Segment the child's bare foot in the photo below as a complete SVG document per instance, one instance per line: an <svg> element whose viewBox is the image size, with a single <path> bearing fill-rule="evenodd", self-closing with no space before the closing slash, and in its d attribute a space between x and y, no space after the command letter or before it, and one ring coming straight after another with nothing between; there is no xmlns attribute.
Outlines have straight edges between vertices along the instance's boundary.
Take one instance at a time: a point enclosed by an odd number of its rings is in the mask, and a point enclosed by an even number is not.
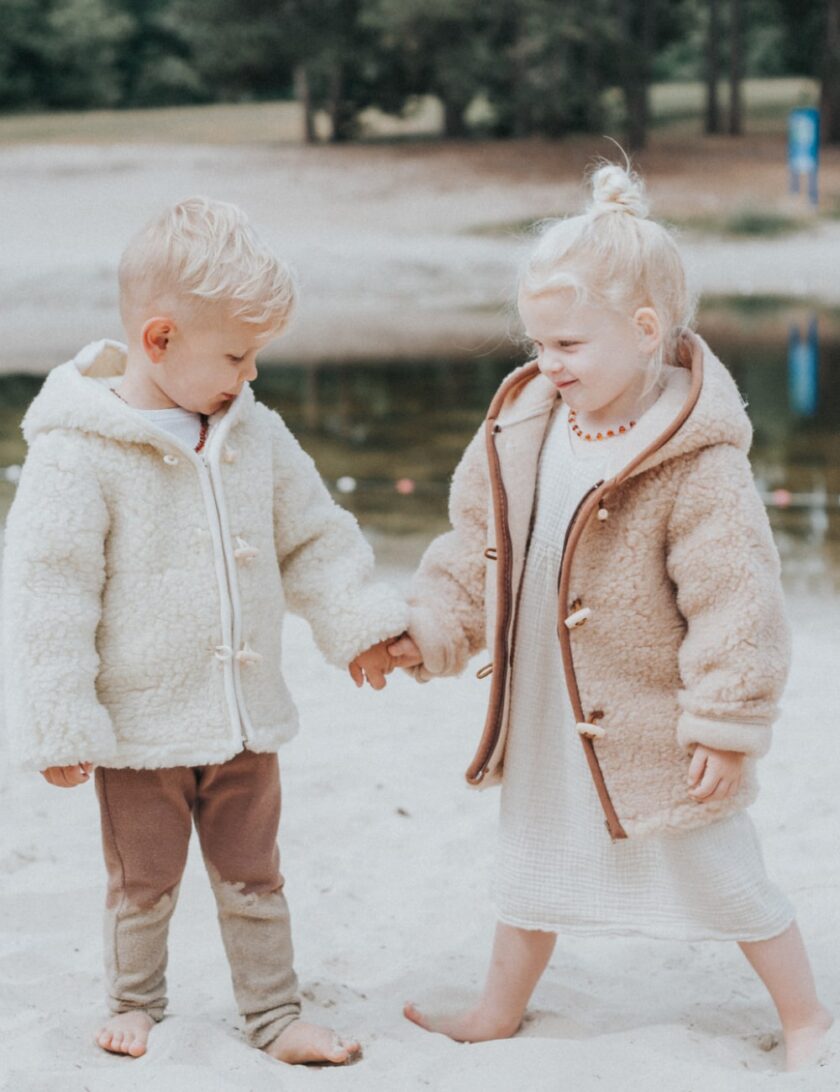
<svg viewBox="0 0 840 1092"><path fill-rule="evenodd" d="M790 1072L807 1068L818 1063L823 1056L829 1032L833 1025L833 1020L828 1011L823 1009L812 1022L803 1026L784 1030L786 1059L785 1070Z"/></svg>
<svg viewBox="0 0 840 1092"><path fill-rule="evenodd" d="M513 1017L506 1013L494 1012L480 1005L463 1013L433 1018L427 1016L418 1010L414 1004L408 1002L403 1009L405 1017L425 1030L445 1035L459 1042L480 1042L508 1038L515 1034L521 1023L521 1016Z"/></svg>
<svg viewBox="0 0 840 1092"><path fill-rule="evenodd" d="M146 1012L139 1010L113 1015L103 1026L96 1037L97 1044L106 1051L138 1057L146 1052L149 1033L154 1026L154 1022Z"/></svg>
<svg viewBox="0 0 840 1092"><path fill-rule="evenodd" d="M265 1052L277 1060L291 1064L324 1063L339 1065L345 1064L360 1053L360 1044L354 1040L344 1040L336 1032L331 1029L299 1020L295 1020L285 1028L274 1042L265 1048Z"/></svg>

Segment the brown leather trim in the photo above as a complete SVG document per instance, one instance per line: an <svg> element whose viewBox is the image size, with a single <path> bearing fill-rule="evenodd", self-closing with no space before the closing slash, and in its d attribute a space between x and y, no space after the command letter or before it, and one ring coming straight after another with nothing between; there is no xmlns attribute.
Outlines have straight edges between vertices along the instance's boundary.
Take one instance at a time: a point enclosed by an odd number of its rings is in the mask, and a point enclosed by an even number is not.
<svg viewBox="0 0 840 1092"><path fill-rule="evenodd" d="M574 551L589 518L597 509L605 488L604 482L587 495L571 522L561 563L558 596L558 622L557 629L569 697L577 724L587 721L582 705L574 667L571 644L571 633L564 623L569 601L571 574L571 561ZM580 736L589 768L605 817L608 830L613 841L627 837L611 799L595 750L593 738L581 734Z"/></svg>
<svg viewBox="0 0 840 1092"><path fill-rule="evenodd" d="M558 634L569 696L576 719L580 723L587 720L581 701L574 666L571 643L572 635L562 621L568 609L572 566L575 551L589 518L597 511L607 493L627 480L638 466L663 446L682 426L691 414L699 397L703 380L703 364L702 349L694 336L687 332L680 343L678 351L682 355L689 353L692 381L688 396L679 414L659 436L613 478L597 486L584 500L570 523L561 563L558 593ZM615 840L627 837L611 799L595 749L595 742L592 738L580 735L592 778L602 806L610 836Z"/></svg>
<svg viewBox="0 0 840 1092"><path fill-rule="evenodd" d="M605 493L616 486L620 485L632 475L637 467L658 450L675 435L689 417L699 398L703 382L703 354L699 341L690 331L686 331L678 344L678 354L690 368L692 377L691 386L685 402L680 412L667 428L611 480L605 484Z"/></svg>
<svg viewBox="0 0 840 1092"><path fill-rule="evenodd" d="M499 738L509 666L509 633L512 616L512 549L507 514L507 499L502 479L500 462L495 442L498 414L511 391L532 379L539 371L538 364L529 365L502 385L492 400L485 422L485 438L494 514L496 557L497 618L501 621L496 625L494 645L492 652L494 666L485 724L476 753L465 775L468 782L476 786L482 781L487 771L487 765Z"/></svg>

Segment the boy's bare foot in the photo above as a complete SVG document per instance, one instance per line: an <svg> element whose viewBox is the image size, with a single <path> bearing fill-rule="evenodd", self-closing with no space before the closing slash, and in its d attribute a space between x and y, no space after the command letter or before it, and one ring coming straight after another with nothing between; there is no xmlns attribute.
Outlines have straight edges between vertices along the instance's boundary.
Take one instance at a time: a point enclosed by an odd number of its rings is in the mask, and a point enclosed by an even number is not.
<svg viewBox="0 0 840 1092"><path fill-rule="evenodd" d="M138 1010L112 1016L103 1026L96 1037L97 1044L106 1051L138 1057L146 1052L149 1033L154 1026L154 1022L146 1012Z"/></svg>
<svg viewBox="0 0 840 1092"><path fill-rule="evenodd" d="M479 1006L463 1013L433 1018L427 1016L418 1010L414 1004L408 1002L403 1009L405 1017L425 1030L445 1035L459 1042L480 1042L508 1038L514 1035L521 1024L521 1018L513 1018L506 1014L488 1011Z"/></svg>
<svg viewBox="0 0 840 1092"><path fill-rule="evenodd" d="M360 1053L360 1044L354 1040L344 1040L332 1029L299 1020L295 1020L285 1028L274 1042L265 1048L265 1052L277 1060L291 1064L324 1063L339 1065L345 1064Z"/></svg>
<svg viewBox="0 0 840 1092"><path fill-rule="evenodd" d="M814 1021L804 1026L785 1030L784 1034L786 1059L784 1068L789 1072L804 1069L817 1064L822 1060L826 1050L829 1033L833 1026L833 1019L826 1009L816 1016Z"/></svg>

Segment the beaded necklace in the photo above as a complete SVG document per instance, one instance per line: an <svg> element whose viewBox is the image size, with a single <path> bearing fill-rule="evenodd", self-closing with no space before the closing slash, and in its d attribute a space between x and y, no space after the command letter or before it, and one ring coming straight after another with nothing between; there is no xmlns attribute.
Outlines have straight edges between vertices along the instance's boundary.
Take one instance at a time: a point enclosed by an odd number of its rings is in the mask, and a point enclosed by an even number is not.
<svg viewBox="0 0 840 1092"><path fill-rule="evenodd" d="M587 442L600 441L620 435L625 434L635 427L637 422L633 420L626 425L622 425L615 429L609 429L602 432L600 431L593 435L590 431L585 433L577 421L577 415L575 410L570 409L568 415L569 426L576 435Z"/></svg>
<svg viewBox="0 0 840 1092"><path fill-rule="evenodd" d="M209 420L206 414L199 414L200 420L200 434L198 442L194 449L196 453L200 453L203 449L205 445L209 428ZM125 405L130 405L120 393L116 389L111 388L113 394L121 400Z"/></svg>

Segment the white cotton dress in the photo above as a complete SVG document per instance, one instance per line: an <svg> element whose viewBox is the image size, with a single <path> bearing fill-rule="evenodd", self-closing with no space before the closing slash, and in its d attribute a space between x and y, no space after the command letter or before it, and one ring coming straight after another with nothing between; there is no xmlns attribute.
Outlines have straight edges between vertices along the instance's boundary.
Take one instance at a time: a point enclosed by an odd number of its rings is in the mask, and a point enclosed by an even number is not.
<svg viewBox="0 0 840 1092"><path fill-rule="evenodd" d="M666 831L614 842L609 837L569 703L557 633L557 584L565 531L582 496L597 482L620 467L626 436L591 445L572 442L566 405L560 404L553 414L540 457L535 520L524 572L516 641L522 651L513 673L511 716L501 796L500 830L493 895L500 921L520 928L591 934L636 935L670 939L762 940L781 934L795 918L792 904L766 876L760 845L750 817L744 811L697 829Z"/></svg>

